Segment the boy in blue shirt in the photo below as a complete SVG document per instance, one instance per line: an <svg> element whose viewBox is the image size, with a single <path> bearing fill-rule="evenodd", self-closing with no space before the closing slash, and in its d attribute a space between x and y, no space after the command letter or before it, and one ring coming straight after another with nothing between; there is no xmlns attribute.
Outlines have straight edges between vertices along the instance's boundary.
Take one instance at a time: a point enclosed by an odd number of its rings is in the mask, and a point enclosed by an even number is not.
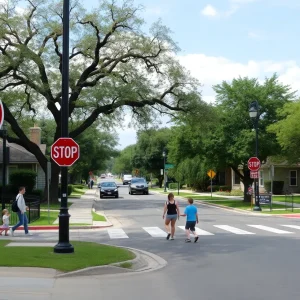
<svg viewBox="0 0 300 300"><path fill-rule="evenodd" d="M181 216L186 216L186 223L185 227L187 236L187 239L184 241L187 242L191 242L190 235L190 231L192 232L195 237L194 242L196 243L198 239L198 235L196 233L195 228L196 222L198 225L198 219L197 208L194 204L193 206L193 200L192 198L188 198L188 202L189 204L185 209L184 214L181 214Z"/></svg>

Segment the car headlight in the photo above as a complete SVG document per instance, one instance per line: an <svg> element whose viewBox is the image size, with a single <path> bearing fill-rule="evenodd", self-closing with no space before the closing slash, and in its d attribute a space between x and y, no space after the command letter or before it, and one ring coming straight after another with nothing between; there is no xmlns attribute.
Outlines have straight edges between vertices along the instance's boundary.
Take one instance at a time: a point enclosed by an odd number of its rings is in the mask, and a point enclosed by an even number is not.
<svg viewBox="0 0 300 300"><path fill-rule="evenodd" d="M115 192L119 190L117 189L114 190Z"/></svg>
<svg viewBox="0 0 300 300"><path fill-rule="evenodd" d="M104 192L104 190L102 189L99 191Z"/></svg>

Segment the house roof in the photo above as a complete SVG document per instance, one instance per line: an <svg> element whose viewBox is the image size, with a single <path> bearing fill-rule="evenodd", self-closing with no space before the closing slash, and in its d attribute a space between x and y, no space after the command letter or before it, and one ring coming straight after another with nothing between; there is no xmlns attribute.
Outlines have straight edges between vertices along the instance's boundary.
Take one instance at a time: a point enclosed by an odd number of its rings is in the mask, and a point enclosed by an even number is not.
<svg viewBox="0 0 300 300"><path fill-rule="evenodd" d="M23 147L17 144L13 143L8 143L7 141L7 147L11 148L10 149L10 163L38 163L38 161L34 155L28 151ZM0 143L0 163L4 162L3 161L3 142L1 138ZM39 145L39 146L44 155L46 150L46 145L44 144Z"/></svg>

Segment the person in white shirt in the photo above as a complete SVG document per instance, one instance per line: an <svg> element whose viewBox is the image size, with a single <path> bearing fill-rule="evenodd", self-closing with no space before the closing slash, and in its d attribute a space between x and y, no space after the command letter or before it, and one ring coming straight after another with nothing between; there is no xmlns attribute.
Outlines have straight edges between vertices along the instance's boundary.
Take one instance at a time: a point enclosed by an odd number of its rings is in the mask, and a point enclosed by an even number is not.
<svg viewBox="0 0 300 300"><path fill-rule="evenodd" d="M2 213L3 217L2 218L3 224L4 225L0 226L0 235L2 235L2 232L5 231L5 236L8 236L9 224L9 217L10 215L8 210L7 209L3 209Z"/></svg>
<svg viewBox="0 0 300 300"><path fill-rule="evenodd" d="M12 236L14 235L14 231L19 227L23 225L24 227L25 235L30 235L28 229L28 221L26 212L28 209L28 208L25 203L24 197L23 196L26 190L25 191L25 187L20 187L19 189L19 193L16 198L17 200L18 209L19 209L17 213L18 215L19 221L16 225L9 229Z"/></svg>

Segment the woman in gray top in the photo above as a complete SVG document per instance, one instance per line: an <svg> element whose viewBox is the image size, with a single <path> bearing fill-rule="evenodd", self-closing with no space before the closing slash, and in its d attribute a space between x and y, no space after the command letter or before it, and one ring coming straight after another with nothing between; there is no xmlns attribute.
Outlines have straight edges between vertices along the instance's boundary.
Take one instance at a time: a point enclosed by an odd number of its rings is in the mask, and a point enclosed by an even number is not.
<svg viewBox="0 0 300 300"><path fill-rule="evenodd" d="M28 221L26 212L28 209L28 208L25 203L24 197L23 196L26 190L25 191L25 187L20 187L19 189L19 193L16 198L18 207L18 210L17 215L18 213L19 222L9 230L12 236L14 235L14 231L19 227L23 225L24 227L25 235L31 235L28 231Z"/></svg>

